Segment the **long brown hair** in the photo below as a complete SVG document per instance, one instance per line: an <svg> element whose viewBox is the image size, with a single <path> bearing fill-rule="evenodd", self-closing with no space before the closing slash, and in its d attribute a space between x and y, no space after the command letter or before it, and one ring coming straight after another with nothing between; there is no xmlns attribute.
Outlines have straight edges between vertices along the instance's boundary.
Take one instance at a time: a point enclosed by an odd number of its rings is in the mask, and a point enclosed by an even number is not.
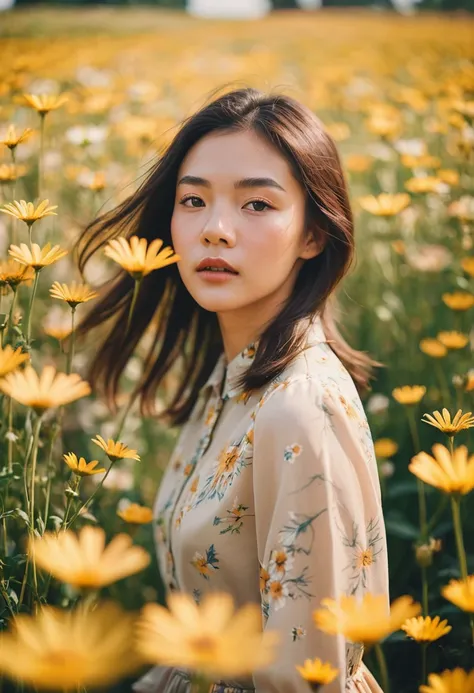
<svg viewBox="0 0 474 693"><path fill-rule="evenodd" d="M241 382L247 391L260 388L281 373L303 346L305 337L297 327L300 320L320 313L328 342L351 374L360 391L367 388L373 366L377 365L367 354L352 349L339 334L328 300L338 283L348 270L354 255L353 220L346 183L335 144L313 112L295 99L282 94L266 94L252 88L241 88L217 97L184 121L171 143L150 170L145 180L132 195L110 212L102 214L85 228L74 248L81 276L90 257L114 237L138 235L149 242L158 237L167 245L171 244L171 223L179 168L188 151L204 136L217 131L253 130L278 149L291 166L294 175L306 192L306 223L324 243L324 250L316 257L305 261L300 271L292 294L284 307L259 337L257 353ZM89 366L88 378L93 388L105 397L109 407L116 411L118 388L121 375L145 332L153 326L152 344L145 357L143 377L134 390L134 397L140 396L141 415L157 415L155 404L157 390L176 362L181 363L176 388L160 415L177 425L187 420L197 399L199 391L209 376L223 347L216 315L201 308L188 292L174 264L149 274L143 281L126 339L123 335L132 297L133 279L122 269L112 281L102 285L100 298L78 327L77 334L82 337L92 329L112 320Z"/></svg>

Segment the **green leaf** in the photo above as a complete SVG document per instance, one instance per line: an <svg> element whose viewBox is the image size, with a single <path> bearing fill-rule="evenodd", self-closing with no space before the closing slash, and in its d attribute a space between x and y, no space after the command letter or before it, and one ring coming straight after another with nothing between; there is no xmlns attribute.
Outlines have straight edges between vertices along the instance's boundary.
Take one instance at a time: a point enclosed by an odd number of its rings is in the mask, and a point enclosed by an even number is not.
<svg viewBox="0 0 474 693"><path fill-rule="evenodd" d="M420 534L419 528L411 523L402 516L397 516L393 517L387 516L385 523L387 533L402 539L411 540L417 539Z"/></svg>
<svg viewBox="0 0 474 693"><path fill-rule="evenodd" d="M15 513L16 511L17 516L18 516L24 520L25 523L29 528L30 524L29 518L26 512L19 508L16 508Z"/></svg>

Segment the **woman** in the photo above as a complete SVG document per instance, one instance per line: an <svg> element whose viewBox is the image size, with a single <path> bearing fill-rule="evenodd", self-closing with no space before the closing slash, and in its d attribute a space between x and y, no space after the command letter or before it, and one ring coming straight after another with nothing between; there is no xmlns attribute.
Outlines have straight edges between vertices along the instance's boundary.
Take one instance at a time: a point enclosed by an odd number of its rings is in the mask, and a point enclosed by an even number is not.
<svg viewBox="0 0 474 693"><path fill-rule="evenodd" d="M129 275L121 276L82 325L82 332L117 316L91 367L90 380L114 402L119 376L157 310L160 314L143 381L138 385L143 413L152 413L155 391L176 361L181 363L177 388L164 413L174 424L185 424L162 481L155 504L156 544L160 568L167 590L182 590L194 595L197 604L208 591L230 591L238 607L250 601L261 604L262 627L280 631L282 645L275 663L244 681L216 682L212 692L309 693L310 685L301 678L295 666L317 656L339 668L339 678L324 689L329 693L381 691L362 659L363 647L317 630L311 616L323 598L371 593L387 595L387 554L379 484L371 436L358 393L366 387L373 361L345 344L329 314L328 300L349 266L354 252L352 215L341 165L334 143L311 110L284 95L265 95L248 87L221 96L187 119L140 189L117 210L94 223L83 236L80 266L109 239L122 232L172 244L181 261L148 276L142 287L126 340L122 336L133 289ZM157 666L133 685L136 692L186 693L190 688L183 670Z"/></svg>

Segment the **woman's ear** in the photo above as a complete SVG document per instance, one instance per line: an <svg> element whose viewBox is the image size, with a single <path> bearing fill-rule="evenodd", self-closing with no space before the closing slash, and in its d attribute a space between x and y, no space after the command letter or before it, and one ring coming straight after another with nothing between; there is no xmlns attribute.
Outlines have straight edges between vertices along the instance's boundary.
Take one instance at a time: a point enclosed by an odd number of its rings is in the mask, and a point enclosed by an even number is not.
<svg viewBox="0 0 474 693"><path fill-rule="evenodd" d="M323 237L319 234L315 234L312 230L307 231L304 239L303 244L302 250L299 257L306 260L315 257L321 253L324 249L325 243Z"/></svg>

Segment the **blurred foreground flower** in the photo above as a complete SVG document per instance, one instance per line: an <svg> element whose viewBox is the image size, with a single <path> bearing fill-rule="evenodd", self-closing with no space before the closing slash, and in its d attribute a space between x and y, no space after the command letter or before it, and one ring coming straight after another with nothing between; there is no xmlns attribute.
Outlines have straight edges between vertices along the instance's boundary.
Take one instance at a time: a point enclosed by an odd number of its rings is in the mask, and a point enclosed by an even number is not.
<svg viewBox="0 0 474 693"><path fill-rule="evenodd" d="M68 466L76 475L81 477L90 476L106 472L106 468L96 468L99 463L96 459L86 464L85 458L81 457L79 459L75 453L63 454L63 458Z"/></svg>
<svg viewBox="0 0 474 693"><path fill-rule="evenodd" d="M0 672L34 687L49 690L69 690L84 687L112 684L141 665L139 659L130 646L134 619L112 602L105 602L90 610L82 606L71 612L50 606L42 607L37 616L22 614L14 617L12 631L0 634Z"/></svg>
<svg viewBox="0 0 474 693"><path fill-rule="evenodd" d="M123 509L117 511L117 515L126 522L132 524L145 524L150 523L153 519L153 512L151 508L134 503L131 503Z"/></svg>
<svg viewBox="0 0 474 693"><path fill-rule="evenodd" d="M435 618L419 616L408 620L400 627L409 637L420 643L425 643L432 642L437 640L452 630L452 626L448 625L447 619L440 622L440 616L433 617Z"/></svg>
<svg viewBox="0 0 474 693"><path fill-rule="evenodd" d="M64 94L63 95L41 94L37 95L33 94L22 94L27 104L41 115L45 115L51 111L59 108L68 100L68 96Z"/></svg>
<svg viewBox="0 0 474 693"><path fill-rule="evenodd" d="M455 331L442 331L437 334L437 339L442 343L449 349L459 349L464 348L468 344L469 340L469 336L465 334Z"/></svg>
<svg viewBox="0 0 474 693"><path fill-rule="evenodd" d="M445 293L441 296L443 301L447 306L453 310L461 311L465 311L469 309L474 306L474 295L467 292L458 291L453 293Z"/></svg>
<svg viewBox="0 0 474 693"><path fill-rule="evenodd" d="M36 271L40 271L43 267L51 265L66 255L69 251L61 249L59 245L52 246L49 242L42 248L36 243L31 243L31 248L27 245L23 243L19 246L15 245L11 245L9 249L9 254L16 260L21 263L33 267Z"/></svg>
<svg viewBox="0 0 474 693"><path fill-rule="evenodd" d="M10 345L7 345L3 348L0 347L0 378L3 378L4 376L18 368L23 362L29 361L30 357L28 353L24 353L20 347L14 350Z"/></svg>
<svg viewBox="0 0 474 693"><path fill-rule="evenodd" d="M13 259L9 258L8 259L0 263L0 285L7 284L14 290L22 282L28 283L32 281L35 275L33 268L24 264L20 263Z"/></svg>
<svg viewBox="0 0 474 693"><path fill-rule="evenodd" d="M433 358L441 358L447 355L447 347L443 343L436 339L432 338L426 338L420 341L420 350L424 353Z"/></svg>
<svg viewBox="0 0 474 693"><path fill-rule="evenodd" d="M464 445L457 447L452 454L445 446L438 443L432 446L434 457L424 452L420 452L412 458L408 468L413 474L426 483L437 488L446 493L466 495L474 488L474 454L468 458L468 448Z"/></svg>
<svg viewBox="0 0 474 693"><path fill-rule="evenodd" d="M474 613L474 575L469 575L466 579L456 580L451 580L448 585L442 588L441 592L444 598L451 602L464 611Z"/></svg>
<svg viewBox="0 0 474 693"><path fill-rule="evenodd" d="M303 666L296 665L296 668L304 680L308 682L312 691L315 692L319 691L320 686L328 684L335 680L339 670L335 668L329 663L323 663L321 659L315 658L314 660L306 659Z"/></svg>
<svg viewBox="0 0 474 693"><path fill-rule="evenodd" d="M147 247L147 240L133 235L129 240L122 237L110 241L104 250L104 254L113 260L129 273L135 279L140 279L153 271L164 267L180 260L179 256L175 255L171 247L166 247L160 251L163 244L162 239L154 239Z"/></svg>
<svg viewBox="0 0 474 693"><path fill-rule="evenodd" d="M32 408L39 414L50 408L55 408L71 402L90 394L91 390L90 385L77 374L57 373L54 366L46 365L39 376L31 366L27 366L24 370L12 372L0 380L0 390L22 404Z"/></svg>
<svg viewBox="0 0 474 693"><path fill-rule="evenodd" d="M316 626L323 631L330 634L341 634L354 643L363 643L367 645L376 643L395 631L400 629L402 624L408 619L418 615L422 607L409 596L404 596L394 601L389 610L385 596L367 593L361 601L353 596L342 596L339 601L332 599L322 599L321 604L326 608L314 611L313 616Z"/></svg>
<svg viewBox="0 0 474 693"><path fill-rule="evenodd" d="M393 216L399 213L410 204L410 196L406 193L391 194L383 193L377 196L370 195L360 198L359 201L360 206L366 211L376 216Z"/></svg>
<svg viewBox="0 0 474 693"><path fill-rule="evenodd" d="M471 257L466 257L461 260L461 266L462 268L469 276L474 277L474 256L469 256Z"/></svg>
<svg viewBox="0 0 474 693"><path fill-rule="evenodd" d="M51 215L56 215L55 209L57 209L57 205L53 206L49 206L49 200L45 198L36 208L34 203L23 200L5 204L3 208L0 208L1 211L26 223L30 227L37 221Z"/></svg>
<svg viewBox="0 0 474 693"><path fill-rule="evenodd" d="M418 403L422 399L426 392L426 386L404 386L396 388L391 392L395 400L402 404L414 404Z"/></svg>
<svg viewBox="0 0 474 693"><path fill-rule="evenodd" d="M11 123L6 131L0 137L0 144L4 144L6 146L11 150L13 150L22 142L27 140L32 134L33 130L29 128L24 129L23 131L17 133L15 125Z"/></svg>
<svg viewBox="0 0 474 693"><path fill-rule="evenodd" d="M452 420L450 412L444 407L441 414L439 411L434 411L432 415L426 413L423 415L427 419L420 419L424 422L437 428L441 431L449 436L453 436L461 431L474 427L474 418L471 411L463 414L461 409L459 409Z"/></svg>
<svg viewBox="0 0 474 693"><path fill-rule="evenodd" d="M71 308L75 308L79 304L84 303L98 296L98 293L90 289L90 287L86 284L73 282L69 285L55 281L50 290L51 297L62 300L68 303Z"/></svg>
<svg viewBox="0 0 474 693"><path fill-rule="evenodd" d="M375 453L377 458L382 459L387 459L391 457L397 453L399 445L396 442L389 438L380 438L374 442L374 447Z"/></svg>
<svg viewBox="0 0 474 693"><path fill-rule="evenodd" d="M175 592L169 594L167 599L169 610L157 604L146 604L143 608L137 631L137 651L151 663L187 667L209 677L235 677L249 675L256 669L266 666L274 660L279 634L270 630L262 633L260 608L253 602L235 611L232 595L216 592L205 595L201 605L197 606L192 597L185 593Z"/></svg>
<svg viewBox="0 0 474 693"><path fill-rule="evenodd" d="M474 693L474 669L469 674L459 667L451 671L447 670L439 674L430 674L428 677L428 685L422 685L419 689L419 693Z"/></svg>
<svg viewBox="0 0 474 693"><path fill-rule="evenodd" d="M133 545L130 536L126 534L115 535L106 547L105 544L105 532L101 527L84 526L77 535L68 529L57 534L48 531L41 537L32 539L30 545L36 564L61 581L82 588L100 588L144 569L150 563L150 556L142 547Z"/></svg>
<svg viewBox="0 0 474 693"><path fill-rule="evenodd" d="M136 450L129 448L123 443L118 441L116 442L109 438L107 442L101 436L97 434L95 439L91 439L93 443L94 443L104 450L111 462L114 462L119 459L132 459L140 462L140 457Z"/></svg>

